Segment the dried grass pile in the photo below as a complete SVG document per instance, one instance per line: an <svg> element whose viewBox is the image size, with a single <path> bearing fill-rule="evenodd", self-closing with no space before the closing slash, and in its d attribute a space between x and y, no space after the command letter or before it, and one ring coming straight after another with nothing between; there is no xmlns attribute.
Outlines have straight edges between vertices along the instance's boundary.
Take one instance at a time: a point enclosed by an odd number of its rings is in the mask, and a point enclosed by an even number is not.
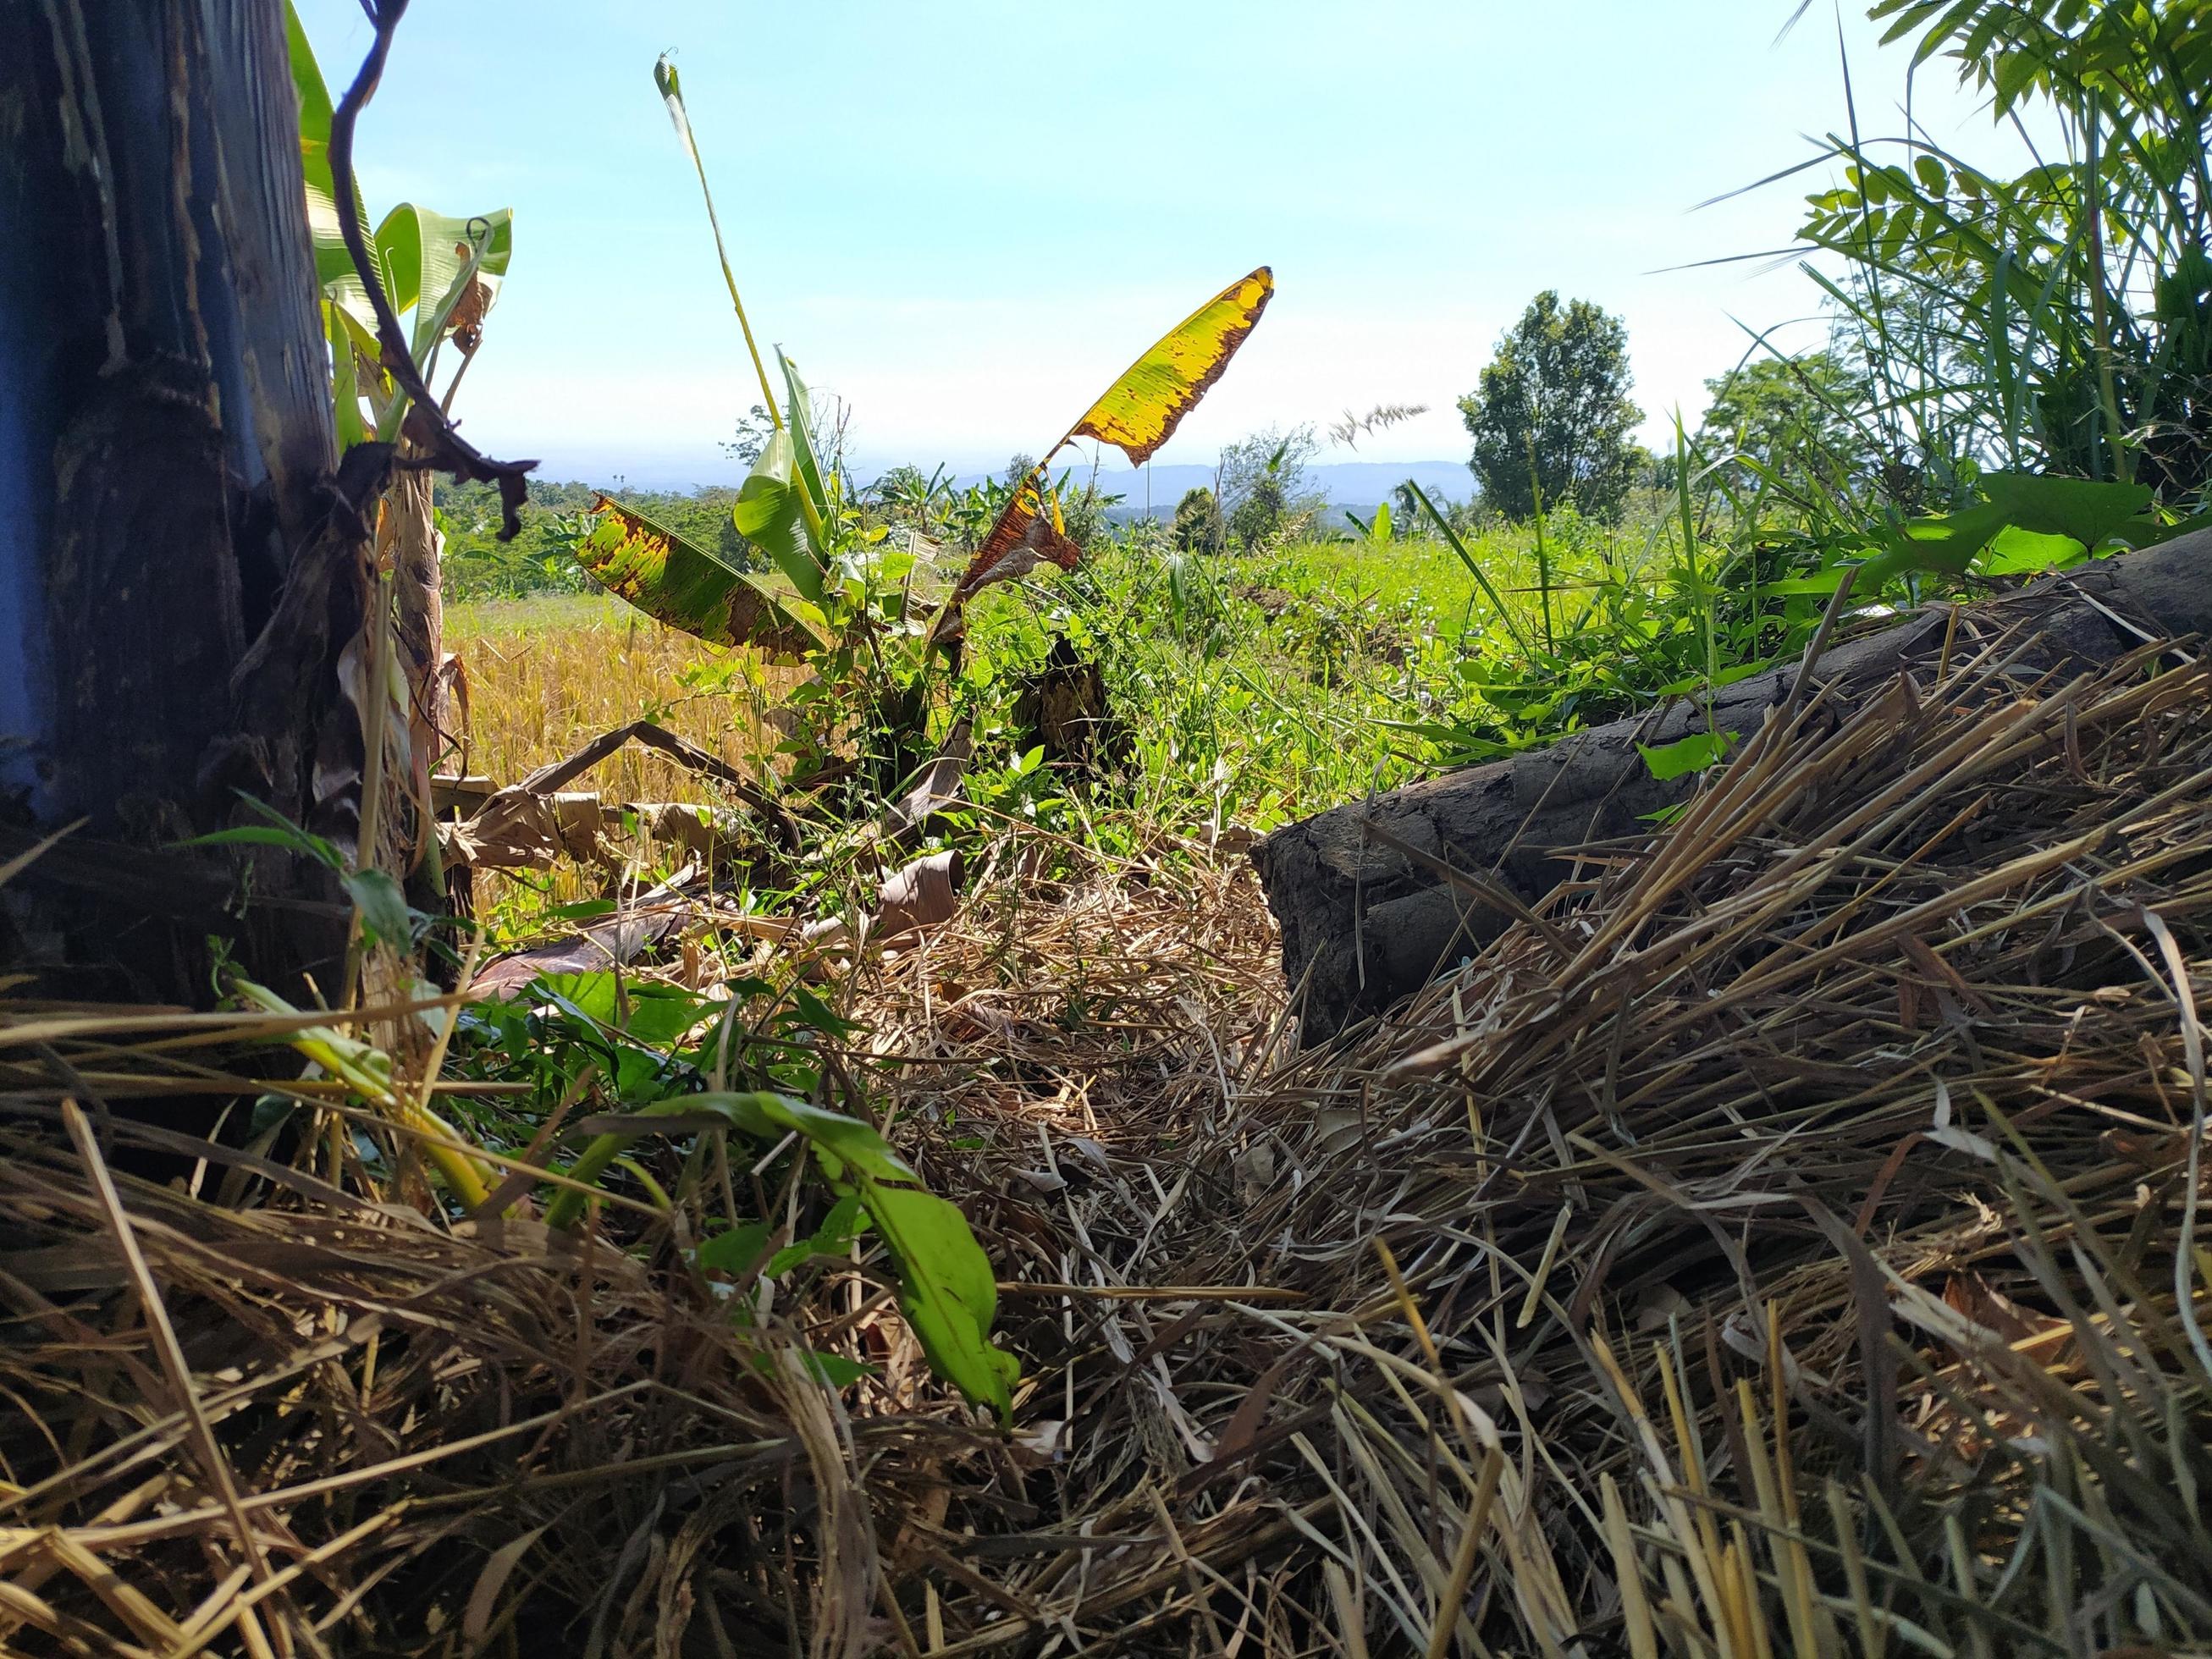
<svg viewBox="0 0 2212 1659"><path fill-rule="evenodd" d="M1254 884L1225 868L1152 883L1135 867L1046 895L1008 875L925 947L862 971L853 1062L933 1187L967 1206L1005 1277L1000 1326L1028 1374L1012 1437L980 1425L922 1376L870 1267L814 1276L760 1334L740 1334L681 1259L681 1218L578 1247L522 1224L456 1231L276 1166L230 1167L244 1209L125 1181L116 1187L143 1267L120 1247L92 1122L72 1139L18 1132L0 1156L0 1381L13 1411L0 1430L0 1644L29 1652L1077 1653L1713 1655L2202 1651L2212 1639L2212 1349L2205 1337L2203 998L2212 992L2212 672L2172 652L2092 668L2008 639L1947 641L1870 707L1783 710L1663 834L1591 854L1587 878L1391 1020L1292 1060ZM59 1031L46 1013L47 1057L0 1033L0 1087L30 1112L185 1061L142 1032ZM784 1340L876 1359L883 1375L837 1395L807 1379Z"/></svg>

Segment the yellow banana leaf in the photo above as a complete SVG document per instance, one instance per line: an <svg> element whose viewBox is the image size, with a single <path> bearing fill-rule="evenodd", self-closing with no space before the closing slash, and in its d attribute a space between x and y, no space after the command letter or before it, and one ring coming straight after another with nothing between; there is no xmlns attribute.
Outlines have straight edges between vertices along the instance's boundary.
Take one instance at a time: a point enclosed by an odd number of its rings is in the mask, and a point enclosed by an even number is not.
<svg viewBox="0 0 2212 1659"><path fill-rule="evenodd" d="M1218 378L1260 319L1273 292L1272 271L1263 265L1224 289L1149 349L1077 422L1067 437L1090 436L1121 448L1133 466L1142 466L1169 439L1182 418Z"/></svg>
<svg viewBox="0 0 2212 1659"><path fill-rule="evenodd" d="M1158 342L1128 368L1045 456L1009 500L951 594L932 630L933 637L945 641L959 637L961 608L981 588L1027 574L1041 558L1073 569L1082 550L1065 536L1058 500L1048 487L1049 462L1072 440L1086 435L1121 448L1133 465L1141 466L1170 437L1179 422L1218 378L1260 319L1273 292L1272 271L1263 265L1222 290Z"/></svg>

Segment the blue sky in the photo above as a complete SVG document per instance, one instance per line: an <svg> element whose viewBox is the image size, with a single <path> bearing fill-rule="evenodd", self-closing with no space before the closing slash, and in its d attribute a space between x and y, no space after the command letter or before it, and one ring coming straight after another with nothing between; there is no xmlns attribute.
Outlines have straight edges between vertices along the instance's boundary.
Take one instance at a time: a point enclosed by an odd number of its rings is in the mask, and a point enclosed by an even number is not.
<svg viewBox="0 0 2212 1659"><path fill-rule="evenodd" d="M1278 297L1237 362L1159 459L1209 464L1223 442L1383 401L1430 403L1431 415L1363 446L1357 459L1451 459L1466 447L1453 400L1473 386L1496 337L1540 288L1595 300L1627 319L1638 393L1655 441L1678 404L1694 422L1706 380L1732 365L1756 327L1809 315L1815 293L1795 270L1665 268L1786 244L1806 184L1795 181L1698 212L1693 206L1803 156L1806 138L1845 122L1834 15L1813 12L1778 43L1792 0L1606 0L1511 6L1485 0L1130 0L1115 6L831 0L782 7L722 0L414 0L358 147L372 215L406 198L454 213L516 209L514 264L457 410L480 446L546 458L552 476L626 474L636 483L733 480L714 444L758 395L722 287L698 193L650 79L656 55L673 46L754 326L854 406L854 450L864 471L903 459L984 468L1049 442L1142 347L1222 284L1261 262L1274 267ZM1852 10L1843 22L1863 125L1898 129L1908 59ZM369 36L356 0L297 0L334 90L348 82ZM1986 155L1996 140L1939 66L1918 77L1913 113L1935 137Z"/></svg>

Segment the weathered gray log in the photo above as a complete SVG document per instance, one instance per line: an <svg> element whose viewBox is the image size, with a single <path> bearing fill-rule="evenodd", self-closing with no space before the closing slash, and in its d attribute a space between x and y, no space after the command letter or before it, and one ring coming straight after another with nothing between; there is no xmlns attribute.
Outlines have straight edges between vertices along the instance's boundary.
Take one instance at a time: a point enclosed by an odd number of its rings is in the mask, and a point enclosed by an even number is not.
<svg viewBox="0 0 2212 1659"><path fill-rule="evenodd" d="M1706 729L1702 702L1679 702L1669 708L1576 734L1541 750L1453 772L1321 813L1267 836L1251 854L1282 933L1285 974L1299 1001L1302 1039L1310 1044L1389 1006L1504 931L1507 906L1532 903L1575 872L1573 849L1650 832L1646 816L1686 798L1695 781L1656 781L1638 750ZM2212 532L2197 532L2144 552L2118 556L1961 607L1954 632L1948 606L1933 606L1894 626L1826 649L1812 675L1833 707L1848 708L1917 659L1933 657L1951 631L1954 661L1979 640L2027 627L2039 657L2106 663L2150 640L2212 634ZM1800 668L1795 662L1724 688L1713 702L1714 726L1747 736L1785 696ZM1489 902L1448 871L1504 890Z"/></svg>

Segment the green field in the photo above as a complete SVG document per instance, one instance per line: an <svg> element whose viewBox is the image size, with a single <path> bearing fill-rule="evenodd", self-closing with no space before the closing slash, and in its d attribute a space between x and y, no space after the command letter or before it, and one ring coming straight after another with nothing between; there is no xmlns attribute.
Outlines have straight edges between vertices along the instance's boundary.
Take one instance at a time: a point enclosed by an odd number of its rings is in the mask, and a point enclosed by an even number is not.
<svg viewBox="0 0 2212 1659"><path fill-rule="evenodd" d="M1443 540L1304 542L1256 554L1178 555L1137 540L1109 541L1074 573L1046 572L979 599L963 671L933 719L939 731L963 712L976 715L981 780L1019 766L1033 739L1010 718L1018 684L1039 670L1061 634L1100 665L1125 750L1111 767L1048 769L1020 788L1028 815L1073 826L1078 789L1085 834L1111 849L1162 831L1210 837L1232 827L1263 834L1291 818L1445 766L1543 739L1649 700L1641 687L1662 684L1682 643L1652 623L1624 629L1617 614L1623 596L1638 593L1679 633L1681 605L1651 531L1632 525L1548 550L1553 648L1540 659L1516 645L1516 634L1540 650L1547 600L1532 533L1505 529L1474 538L1466 547L1509 611L1510 625L1458 554ZM653 717L767 779L779 770L757 688L732 665L746 658L666 630L612 598L570 592L452 605L448 635L472 677L469 768L508 782L618 723ZM707 799L712 791L659 758L630 755L611 763L596 786L622 799ZM1577 702L1540 671L1546 663L1590 665L1595 677ZM765 666L763 679L788 685L795 671ZM526 902L511 914L519 925L538 908Z"/></svg>

